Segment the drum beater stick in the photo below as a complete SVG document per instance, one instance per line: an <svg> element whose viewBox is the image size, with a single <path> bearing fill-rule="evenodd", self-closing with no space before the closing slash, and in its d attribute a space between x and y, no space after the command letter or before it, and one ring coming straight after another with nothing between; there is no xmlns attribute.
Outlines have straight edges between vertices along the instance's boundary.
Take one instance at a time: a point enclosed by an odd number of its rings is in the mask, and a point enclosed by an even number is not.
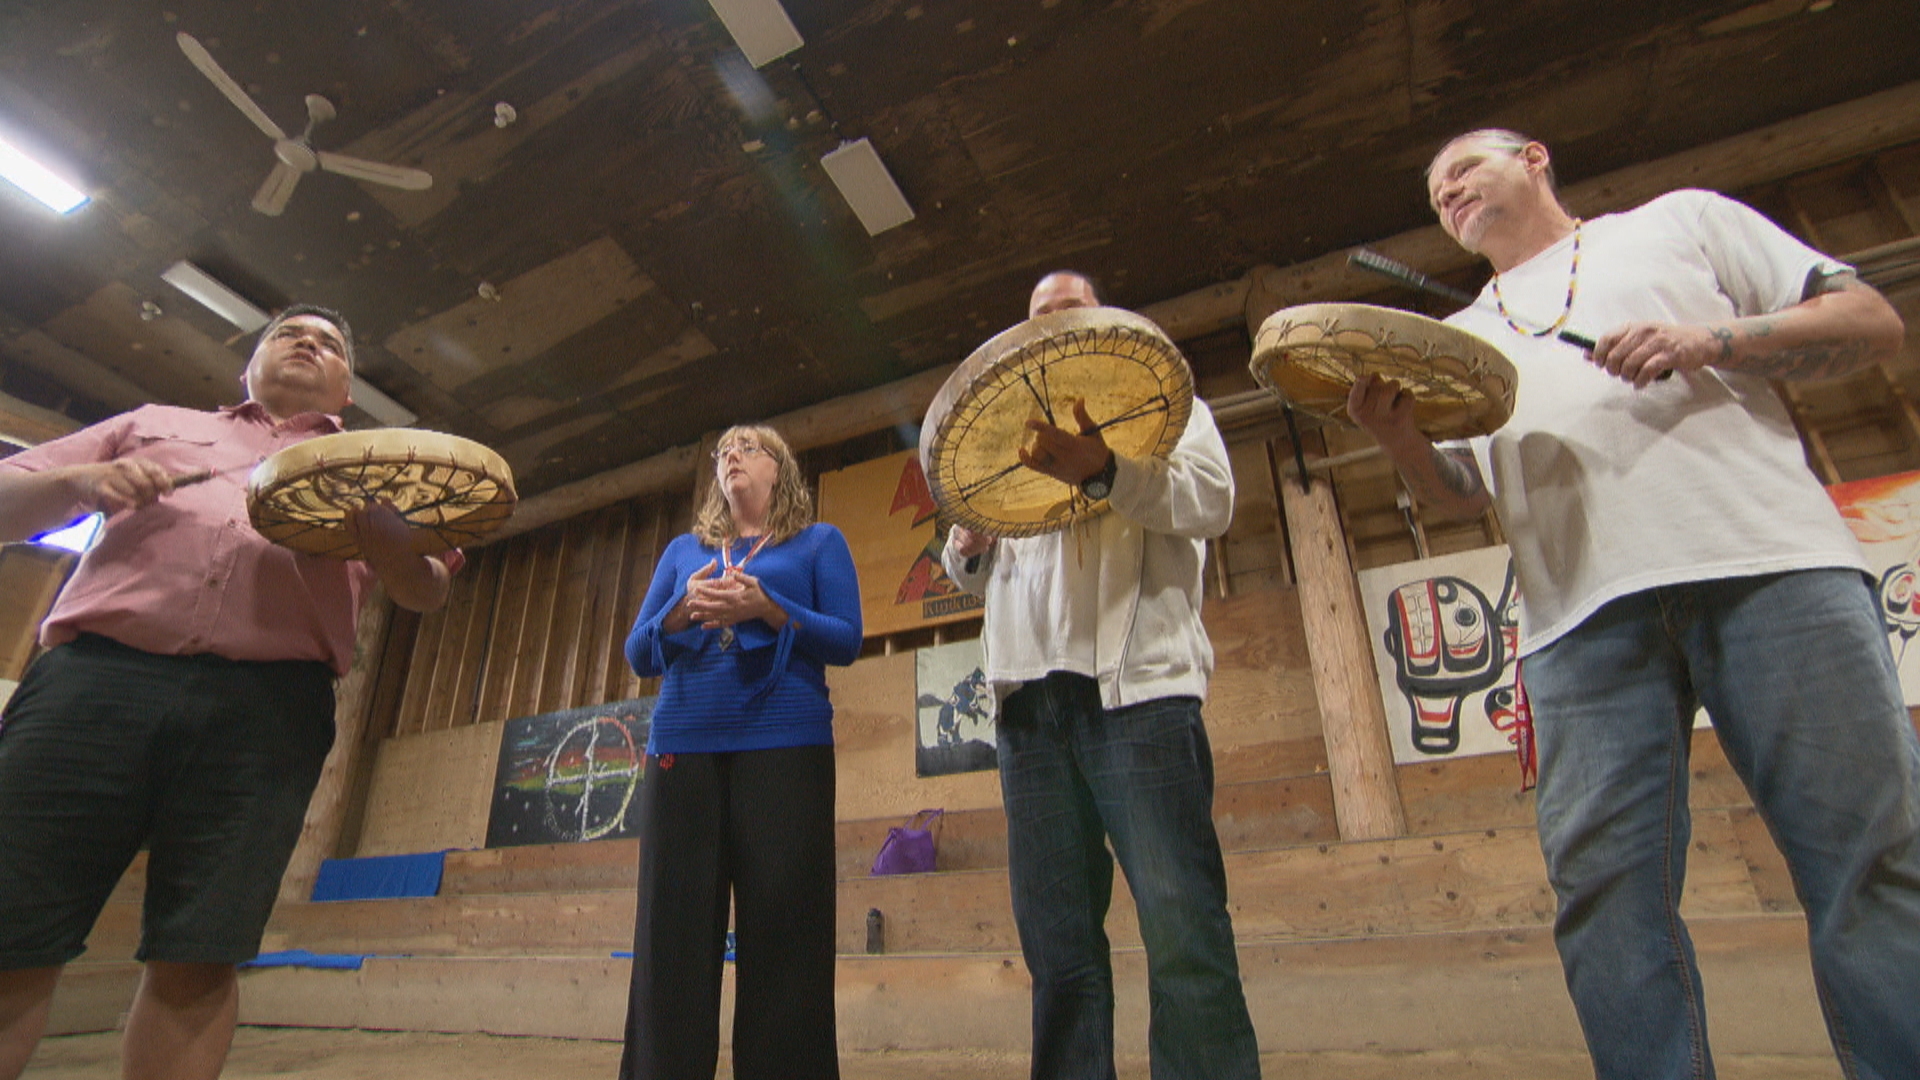
<svg viewBox="0 0 1920 1080"><path fill-rule="evenodd" d="M1406 265L1362 246L1349 253L1349 264L1358 268L1390 279L1418 290L1463 304L1472 304L1476 298L1465 291L1438 281ZM1597 345L1594 339L1570 330L1561 330L1555 336L1560 340L1589 352Z"/></svg>

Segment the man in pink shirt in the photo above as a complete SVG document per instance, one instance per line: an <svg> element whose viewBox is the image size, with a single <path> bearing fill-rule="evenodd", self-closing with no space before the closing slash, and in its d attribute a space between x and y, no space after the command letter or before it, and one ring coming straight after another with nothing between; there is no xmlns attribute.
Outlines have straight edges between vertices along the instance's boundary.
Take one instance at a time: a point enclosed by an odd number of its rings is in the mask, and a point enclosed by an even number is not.
<svg viewBox="0 0 1920 1080"><path fill-rule="evenodd" d="M19 1077L37 1043L61 969L77 955L113 887L143 844L150 848L140 958L147 968L125 1026L126 1077L212 1078L221 1072L237 1016L236 964L254 956L333 736L333 680L352 663L357 606L376 578L398 604L422 612L442 605L458 561L413 554L405 521L384 505L348 515L365 561L343 562L299 554L266 542L249 524L243 487L251 467L277 449L341 429L354 358L346 320L326 309L296 304L267 326L245 370L248 401L213 412L148 405L0 462L0 542L20 540L94 510L108 515L100 542L82 561L41 630L48 651L29 670L0 719L0 1080ZM177 480L202 470L211 478L175 489Z"/></svg>

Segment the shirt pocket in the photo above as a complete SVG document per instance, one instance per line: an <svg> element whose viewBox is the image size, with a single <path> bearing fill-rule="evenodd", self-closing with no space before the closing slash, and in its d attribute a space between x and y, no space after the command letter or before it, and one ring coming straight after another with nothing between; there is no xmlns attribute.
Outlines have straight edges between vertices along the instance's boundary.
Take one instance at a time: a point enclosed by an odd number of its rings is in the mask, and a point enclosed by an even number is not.
<svg viewBox="0 0 1920 1080"><path fill-rule="evenodd" d="M126 456L137 457L156 462L173 475L211 468L218 469L224 464L216 459L217 438L209 434L138 428L133 431Z"/></svg>

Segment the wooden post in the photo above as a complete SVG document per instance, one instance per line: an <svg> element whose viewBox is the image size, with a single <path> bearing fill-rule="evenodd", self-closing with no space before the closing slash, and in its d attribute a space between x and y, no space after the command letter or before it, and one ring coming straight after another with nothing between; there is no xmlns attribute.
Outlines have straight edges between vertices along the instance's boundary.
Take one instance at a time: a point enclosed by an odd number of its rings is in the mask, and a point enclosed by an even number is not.
<svg viewBox="0 0 1920 1080"><path fill-rule="evenodd" d="M1292 560L1333 788L1336 821L1342 840L1380 839L1401 836L1407 831L1383 708L1376 686L1369 635L1356 587L1348 543L1336 504L1330 468L1322 461L1276 472L1284 525ZM1262 290L1257 290L1245 313L1250 333L1269 314Z"/></svg>
<svg viewBox="0 0 1920 1080"><path fill-rule="evenodd" d="M367 740L364 735L394 610L383 588L376 584L363 602L356 629L355 658L349 673L336 683L335 741L306 813L302 833L281 885L280 902L305 902L310 897L322 861L335 856L355 776L365 765Z"/></svg>
<svg viewBox="0 0 1920 1080"><path fill-rule="evenodd" d="M1405 835L1406 823L1398 788L1384 710L1376 684L1369 637L1330 480L1315 479L1310 490L1303 490L1301 479L1287 478L1280 483L1285 517L1292 543L1305 635L1322 721L1338 827L1342 840L1381 839Z"/></svg>

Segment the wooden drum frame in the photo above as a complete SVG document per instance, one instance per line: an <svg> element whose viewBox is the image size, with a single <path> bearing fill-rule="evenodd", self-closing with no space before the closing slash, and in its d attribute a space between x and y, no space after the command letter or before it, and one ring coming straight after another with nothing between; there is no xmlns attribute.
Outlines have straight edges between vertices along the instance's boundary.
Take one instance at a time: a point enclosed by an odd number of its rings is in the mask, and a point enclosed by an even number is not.
<svg viewBox="0 0 1920 1080"><path fill-rule="evenodd" d="M341 525L345 512L379 500L389 503L410 526L416 553L432 554L477 541L510 517L517 499L510 468L496 452L474 441L443 433L403 428L336 433L308 440L274 453L253 470L247 484L248 512L256 530L273 542L300 552L339 559L360 558L360 551Z"/></svg>
<svg viewBox="0 0 1920 1080"><path fill-rule="evenodd" d="M1258 382L1295 409L1325 419L1352 424L1346 410L1349 391L1359 379L1371 373L1393 381L1414 397L1415 427L1438 442L1488 434L1502 426L1513 412L1518 376L1511 362L1493 345L1465 331L1407 311L1361 304L1322 303L1285 308L1266 318L1256 336L1250 370Z"/></svg>
<svg viewBox="0 0 1920 1080"><path fill-rule="evenodd" d="M1089 500L1078 488L1022 465L1018 452L1032 441L1028 420L1042 420L1069 431L1077 431L1072 404L1080 400L1113 452L1130 458L1167 456L1183 434L1192 409L1193 379L1184 357L1156 323L1129 311L1105 307L1071 309L1039 316L1000 333L974 351L947 380L930 406L920 434L920 459L935 500L947 520L995 537L1032 536L1060 530L1106 511L1106 500Z"/></svg>

